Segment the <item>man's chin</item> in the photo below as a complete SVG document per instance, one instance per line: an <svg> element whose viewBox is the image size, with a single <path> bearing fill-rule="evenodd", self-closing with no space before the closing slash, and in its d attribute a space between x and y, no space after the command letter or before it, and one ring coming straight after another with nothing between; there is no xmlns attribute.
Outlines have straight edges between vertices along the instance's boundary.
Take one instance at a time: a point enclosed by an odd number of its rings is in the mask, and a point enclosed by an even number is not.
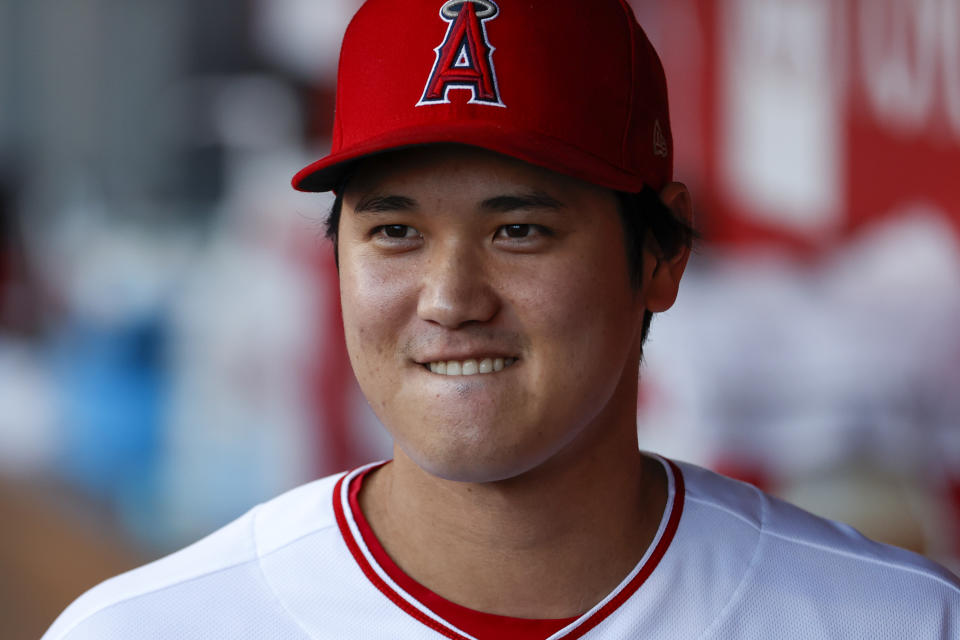
<svg viewBox="0 0 960 640"><path fill-rule="evenodd" d="M495 483L513 479L523 475L537 466L537 462L529 459L524 459L517 456L491 455L484 455L479 452L465 452L461 449L455 452L444 453L435 451L428 454L403 452L407 458L424 472L438 479L454 482L477 484Z"/></svg>

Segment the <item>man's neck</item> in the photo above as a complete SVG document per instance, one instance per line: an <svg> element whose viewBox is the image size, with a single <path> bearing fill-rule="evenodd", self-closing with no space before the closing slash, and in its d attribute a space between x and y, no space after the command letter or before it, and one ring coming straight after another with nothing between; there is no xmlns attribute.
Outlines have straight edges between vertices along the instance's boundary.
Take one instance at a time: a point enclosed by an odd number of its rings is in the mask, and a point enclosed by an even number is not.
<svg viewBox="0 0 960 640"><path fill-rule="evenodd" d="M361 507L381 545L399 567L416 581L446 599L476 610L513 617L544 619L574 617L591 608L617 586L642 557L655 536L667 501L667 482L662 465L638 452L634 430L608 439L588 455L571 456L572 462L552 461L535 470L509 480L481 484L453 482L428 474L397 449L395 460L369 477L360 496Z"/></svg>

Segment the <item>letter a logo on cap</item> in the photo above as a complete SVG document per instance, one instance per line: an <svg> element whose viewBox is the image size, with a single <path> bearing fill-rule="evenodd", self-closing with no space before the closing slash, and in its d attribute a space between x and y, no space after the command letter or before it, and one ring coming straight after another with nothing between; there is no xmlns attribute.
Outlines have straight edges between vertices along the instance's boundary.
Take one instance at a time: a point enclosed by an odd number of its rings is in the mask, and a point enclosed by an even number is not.
<svg viewBox="0 0 960 640"><path fill-rule="evenodd" d="M471 90L472 96L468 103L503 107L492 58L494 49L488 41L485 23L499 16L499 7L491 0L447 0L440 10L440 17L449 24L444 40L435 50L436 60L422 97L417 106L449 103L448 92L452 89Z"/></svg>

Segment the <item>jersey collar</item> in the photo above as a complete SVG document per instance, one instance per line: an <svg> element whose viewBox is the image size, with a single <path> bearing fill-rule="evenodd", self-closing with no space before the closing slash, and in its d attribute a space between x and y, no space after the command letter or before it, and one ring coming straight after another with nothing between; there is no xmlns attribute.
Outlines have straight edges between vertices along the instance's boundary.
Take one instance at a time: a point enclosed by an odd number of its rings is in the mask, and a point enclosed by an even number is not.
<svg viewBox="0 0 960 640"><path fill-rule="evenodd" d="M657 533L644 556L616 589L590 610L578 617L565 620L529 621L494 615L471 610L448 601L430 591L405 574L386 554L360 510L357 498L365 475L386 463L380 462L361 467L340 478L333 492L333 507L340 532L356 563L370 582L393 603L418 621L446 637L455 640L476 640L483 637L495 637L508 640L573 640L583 636L620 608L643 584L657 567L672 542L681 518L685 496L683 476L678 466L669 460L655 456L664 466L668 480L668 499Z"/></svg>

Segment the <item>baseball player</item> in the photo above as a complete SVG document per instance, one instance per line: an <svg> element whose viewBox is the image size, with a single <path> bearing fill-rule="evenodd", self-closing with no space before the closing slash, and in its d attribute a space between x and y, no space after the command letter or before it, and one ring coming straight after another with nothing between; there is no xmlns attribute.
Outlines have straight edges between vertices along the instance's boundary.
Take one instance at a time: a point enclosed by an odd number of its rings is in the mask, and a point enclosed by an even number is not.
<svg viewBox="0 0 960 640"><path fill-rule="evenodd" d="M345 332L352 364L366 398L395 440L394 458L303 486L260 506L192 547L109 581L88 592L63 613L44 637L50 640L307 638L510 639L960 639L960 582L946 570L918 556L868 541L844 525L822 520L745 485L637 449L635 423L639 361L651 314L671 307L689 254L691 203L685 186L672 181L672 149L665 80L658 57L624 0L368 0L346 32L341 55L333 150L293 178L297 189L337 192L329 229L337 251Z"/></svg>

